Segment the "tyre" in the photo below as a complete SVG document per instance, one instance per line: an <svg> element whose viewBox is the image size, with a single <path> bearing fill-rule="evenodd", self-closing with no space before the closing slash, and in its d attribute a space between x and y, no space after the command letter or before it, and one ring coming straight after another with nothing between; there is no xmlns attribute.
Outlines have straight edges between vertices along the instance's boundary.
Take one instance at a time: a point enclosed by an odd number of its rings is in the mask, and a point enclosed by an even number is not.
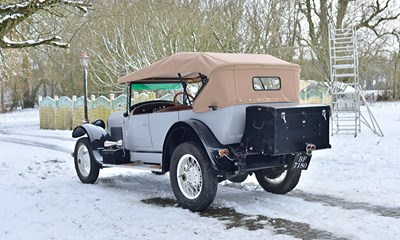
<svg viewBox="0 0 400 240"><path fill-rule="evenodd" d="M74 157L75 169L79 178L81 182L87 184L91 184L95 182L98 178L100 167L96 161L94 157L92 148L88 138L84 137L79 139L76 144L75 148Z"/></svg>
<svg viewBox="0 0 400 240"><path fill-rule="evenodd" d="M192 210L193 211L200 211L206 209L213 201L216 195L218 182L217 176L209 159L202 146L195 142L186 142L179 145L174 151L171 158L170 169L170 180L172 189L177 201L183 208Z"/></svg>
<svg viewBox="0 0 400 240"><path fill-rule="evenodd" d="M256 178L259 183L264 190L268 192L279 194L285 194L289 192L295 188L298 183L301 176L301 170L293 169L290 169L276 173L271 174L271 172L266 170L260 170L255 172Z"/></svg>

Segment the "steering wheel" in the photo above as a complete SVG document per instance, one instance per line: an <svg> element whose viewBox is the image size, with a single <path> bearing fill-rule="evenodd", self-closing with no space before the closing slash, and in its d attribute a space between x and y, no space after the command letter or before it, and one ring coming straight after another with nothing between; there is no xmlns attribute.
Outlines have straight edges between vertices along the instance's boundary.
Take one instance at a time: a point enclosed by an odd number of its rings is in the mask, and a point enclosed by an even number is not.
<svg viewBox="0 0 400 240"><path fill-rule="evenodd" d="M194 99L192 95L191 97L191 95L187 93L182 91L183 92L178 92L174 97L174 105L177 106L178 106L177 96L178 97L180 95L187 95L189 102L190 106L192 101L193 102ZM191 100L189 99L190 97L191 99Z"/></svg>

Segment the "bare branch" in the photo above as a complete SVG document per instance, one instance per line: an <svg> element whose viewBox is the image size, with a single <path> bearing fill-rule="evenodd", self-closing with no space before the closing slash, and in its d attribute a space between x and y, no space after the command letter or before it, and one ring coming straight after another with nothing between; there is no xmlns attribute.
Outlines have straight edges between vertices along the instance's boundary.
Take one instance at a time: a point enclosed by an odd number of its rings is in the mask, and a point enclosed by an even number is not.
<svg viewBox="0 0 400 240"><path fill-rule="evenodd" d="M4 35L4 37L0 39L0 48L21 48L32 47L40 45L50 45L62 48L67 48L69 45L65 43L60 42L61 38L56 36L51 38L44 39L30 40L18 42L12 41L6 37Z"/></svg>
<svg viewBox="0 0 400 240"><path fill-rule="evenodd" d="M400 15L400 11L398 14L393 15L389 15L381 17L379 17L380 14L386 11L389 7L391 0L387 0L382 8L379 0L376 0L375 5L369 6L374 10L371 15L367 16L364 14L362 19L359 24L357 24L356 28L358 29L363 27L367 27L375 32L377 32L376 28L380 23L388 21L397 19ZM371 23L375 21L377 22L375 23ZM379 36L379 34L376 35Z"/></svg>
<svg viewBox="0 0 400 240"><path fill-rule="evenodd" d="M0 48L20 48L31 47L45 44L63 48L68 47L68 44L60 42L60 38L54 35L52 36L41 38L36 36L36 40L25 40L33 37L21 37L23 41L14 41L4 37L13 33L21 23L40 11L45 11L57 17L63 18L63 16L50 10L55 7L67 7L79 10L85 14L88 12L88 8L92 5L86 1L70 0L27 0L23 2L4 5L0 6Z"/></svg>

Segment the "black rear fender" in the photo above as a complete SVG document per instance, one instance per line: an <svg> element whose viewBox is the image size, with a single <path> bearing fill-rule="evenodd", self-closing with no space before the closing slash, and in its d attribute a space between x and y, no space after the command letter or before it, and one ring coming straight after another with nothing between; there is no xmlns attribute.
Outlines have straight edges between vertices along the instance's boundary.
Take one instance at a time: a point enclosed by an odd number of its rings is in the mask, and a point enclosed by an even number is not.
<svg viewBox="0 0 400 240"><path fill-rule="evenodd" d="M203 147L207 154L215 170L222 170L227 169L233 164L229 160L224 157L220 157L218 153L220 149L226 148L219 142L209 128L202 122L198 120L192 119L184 121L175 123L169 130L167 134L164 143L163 147L162 168L164 173L169 171L170 160L173 152L178 145L184 142L191 141L196 141L200 143Z"/></svg>

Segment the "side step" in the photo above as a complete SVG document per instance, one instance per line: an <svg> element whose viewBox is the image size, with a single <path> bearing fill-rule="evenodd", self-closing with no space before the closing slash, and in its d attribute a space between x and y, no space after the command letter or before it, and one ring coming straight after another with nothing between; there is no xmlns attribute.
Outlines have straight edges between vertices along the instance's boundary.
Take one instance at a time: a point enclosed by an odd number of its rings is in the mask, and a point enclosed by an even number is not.
<svg viewBox="0 0 400 240"><path fill-rule="evenodd" d="M123 164L102 164L103 167L114 167L123 168L136 169L149 171L156 172L162 172L162 166L157 164L150 164L139 162L129 162L131 163Z"/></svg>

